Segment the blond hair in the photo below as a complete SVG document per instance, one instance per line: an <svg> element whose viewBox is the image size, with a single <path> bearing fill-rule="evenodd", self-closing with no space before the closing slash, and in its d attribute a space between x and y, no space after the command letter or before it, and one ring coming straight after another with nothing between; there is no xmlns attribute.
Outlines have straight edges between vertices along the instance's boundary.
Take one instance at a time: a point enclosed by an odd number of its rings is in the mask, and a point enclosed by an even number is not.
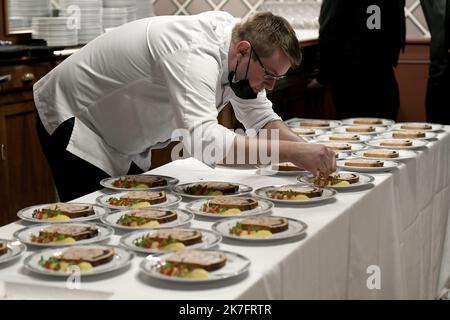
<svg viewBox="0 0 450 320"><path fill-rule="evenodd" d="M299 42L293 29L287 20L282 17L274 15L270 12L258 12L250 17L246 20L235 25L232 32L232 42L235 43L245 40L250 42L253 48L260 57L270 57L279 47L284 52L289 59L292 67L300 65L302 55Z"/></svg>

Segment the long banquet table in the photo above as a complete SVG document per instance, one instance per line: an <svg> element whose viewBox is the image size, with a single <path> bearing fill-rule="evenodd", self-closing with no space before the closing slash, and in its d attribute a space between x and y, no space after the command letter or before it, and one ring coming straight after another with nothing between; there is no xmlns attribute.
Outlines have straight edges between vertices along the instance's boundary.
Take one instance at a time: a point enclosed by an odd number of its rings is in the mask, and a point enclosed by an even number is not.
<svg viewBox="0 0 450 320"><path fill-rule="evenodd" d="M0 298L83 299L274 299L434 299L450 274L450 269L444 247L450 250L450 239L446 238L450 203L450 126L438 134L438 140L431 142L419 151L417 157L405 161L391 172L372 174L375 178L372 188L348 192L339 192L334 201L319 205L283 207L275 206L272 214L300 219L309 225L306 237L291 242L251 245L245 243L224 241L219 245L219 249L237 252L251 259L250 272L237 278L205 284L179 284L152 279L140 271L139 264L145 256L138 254L127 268L102 275L82 278L80 289L68 290L64 280L33 274L23 267L23 259L37 249L30 248L17 260L0 265ZM180 183L196 181L201 179L240 182L256 188L275 184L296 183L296 177L259 175L256 168L233 168L218 166L213 169L192 158L176 161L149 172L180 178ZM12 239L13 232L29 224L19 221L0 228L0 238ZM77 202L95 203L95 198L110 191L104 189L77 199ZM214 221L195 219L191 223L192 227L209 228ZM107 243L117 245L123 233L117 232ZM381 286L374 286L374 275ZM187 203L185 199L179 206L184 207Z"/></svg>

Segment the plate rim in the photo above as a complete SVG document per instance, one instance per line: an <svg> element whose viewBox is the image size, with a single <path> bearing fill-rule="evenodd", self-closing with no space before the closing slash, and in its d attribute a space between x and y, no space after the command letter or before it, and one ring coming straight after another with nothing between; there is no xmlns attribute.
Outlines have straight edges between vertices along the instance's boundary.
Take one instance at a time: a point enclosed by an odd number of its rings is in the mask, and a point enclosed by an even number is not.
<svg viewBox="0 0 450 320"><path fill-rule="evenodd" d="M251 260L246 256L239 253L234 252L226 250L204 250L205 251L216 251L224 253L225 255L229 254L242 259L246 262L245 263L244 267L240 270L229 275L230 276L211 279L186 279L177 277L165 276L163 275L159 276L155 276L151 271L146 269L144 265L151 262L147 259L155 256L149 255L142 260L139 265L141 271L152 278L165 281L181 283L207 283L225 280L234 278L248 271L251 265ZM161 258L166 255L171 254L170 252L166 254L162 254L157 256L156 258ZM202 250L204 249L195 249L198 250Z"/></svg>
<svg viewBox="0 0 450 320"><path fill-rule="evenodd" d="M101 199L105 197L109 197L116 196L122 193L129 192L131 192L129 190L127 191L122 191L117 193L109 194L105 194L98 196L95 200L97 204L98 205L105 208L122 211L125 210L131 209L133 208L127 207L123 207L115 206L101 202ZM175 206L179 204L182 200L181 196L174 194L170 192L166 192L166 200L169 196L173 196L177 199L172 203L168 204L161 203L163 204L156 204L148 206L147 208L167 208ZM161 191L165 191L163 190L158 190Z"/></svg>
<svg viewBox="0 0 450 320"><path fill-rule="evenodd" d="M169 176L153 174L131 174L129 175L124 175L112 177L105 178L103 179L99 182L102 186L111 190L126 191L144 191L159 190L163 190L168 188L179 183L179 179ZM106 182L110 180L122 178L127 177L131 177L134 176L153 176L165 178L167 182L167 186L163 186L144 188L123 188L111 186L107 185ZM166 178L170 178L174 181L168 181L170 180Z"/></svg>
<svg viewBox="0 0 450 320"><path fill-rule="evenodd" d="M384 146L372 144L370 143L376 143L377 141L384 140L391 140L393 139L380 138L376 138L365 142L366 145L372 147L386 149L392 149L407 150L411 150L420 148L424 147L429 143L427 140L411 139L395 139L400 141L405 140L410 140L414 143L415 142L423 145L416 146L412 145L413 146L403 146L405 147L399 146Z"/></svg>
<svg viewBox="0 0 450 320"><path fill-rule="evenodd" d="M0 256L0 264L12 261L13 260L22 256L25 251L26 253L27 249L27 245L22 242L16 239L10 239L0 238L0 241L2 241L6 242L6 245L8 249L12 246L13 246L19 249L16 253L6 257L3 255Z"/></svg>
<svg viewBox="0 0 450 320"><path fill-rule="evenodd" d="M120 225L116 224L113 225L106 221L107 217L116 214L120 214L118 213L124 214L129 211L133 210L135 209L131 209L127 210L119 210L112 213L108 215L104 215L100 220L103 223L113 228L117 228L123 230L133 231L144 230L151 230L156 229L161 227L151 228L134 228ZM188 219L184 222L181 224L176 226L181 226L185 225L189 223L193 220L194 216L195 215L185 209L179 208L175 208L177 209L171 209L177 211L181 211L185 214L188 215ZM165 209L163 208L156 208L159 209ZM171 208L166 208L169 209Z"/></svg>
<svg viewBox="0 0 450 320"><path fill-rule="evenodd" d="M198 216L212 218L219 219L219 220L228 218L233 217L240 217L244 216L244 215L236 216L219 216L211 214L207 214L199 213L194 212L191 207L192 206L198 203L210 200L211 199L202 198L204 199L198 199L187 204L186 205L186 210L193 214L194 216ZM268 204L269 208L261 212L260 212L253 214L245 215L246 216L248 217L252 216L261 215L269 213L273 210L274 206L273 202L266 199L263 199L259 198L256 200L265 202ZM254 196L252 196L252 198L257 198Z"/></svg>
<svg viewBox="0 0 450 320"><path fill-rule="evenodd" d="M387 167L351 167L340 165L336 162L336 166L341 169L341 168L347 171L363 172L366 173L385 172L393 170L393 169L398 167L400 164L399 162L390 160L383 160L384 162L388 161L394 163L395 165ZM347 161L345 160L338 160L341 161ZM360 170L362 171L357 171Z"/></svg>
<svg viewBox="0 0 450 320"><path fill-rule="evenodd" d="M264 199L271 201L275 203L284 204L311 204L323 202L323 201L334 198L337 193L337 191L333 189L326 187L320 188L322 189L331 192L331 195L325 198L321 196L320 199L314 200L286 200L270 199L266 197L268 196L261 196L256 193L258 191L265 188L270 188L286 186L297 186L301 185L310 186L310 184L302 183L298 183L294 184L285 184L273 185L261 187L257 189L254 191L255 195ZM316 197L314 198L310 198L313 199L318 198L320 197Z"/></svg>
<svg viewBox="0 0 450 320"><path fill-rule="evenodd" d="M384 133L389 131L391 130L390 127L382 126L373 126L375 127L375 131L373 132L357 132L358 135L366 135L371 136ZM349 132L345 131L345 127L349 127L352 125L344 125L334 129L332 132L339 133L347 133ZM340 128L344 128L344 132L335 131L339 129ZM381 131L377 131L377 128L382 128L385 129ZM374 138L367 140L368 141L374 140L372 139Z"/></svg>
<svg viewBox="0 0 450 320"><path fill-rule="evenodd" d="M248 185L240 183L240 182L236 183L224 181L208 180L202 180L198 181L179 184L172 186L170 190L175 194L181 197L183 197L195 199L202 199L217 197L215 196L206 196L198 195L200 196L194 195L190 195L183 192L179 192L174 189L179 188L186 186L187 185L194 184L202 182L216 182L227 183L238 184L240 189L241 185L242 186L249 189L248 191L243 191L245 192L235 194L223 195L221 196L231 197L238 196L242 196L247 194L251 194L254 189L254 188Z"/></svg>
<svg viewBox="0 0 450 320"><path fill-rule="evenodd" d="M396 138L392 137L392 133L395 131L405 131L403 132L414 131L412 130L407 130L401 129L403 130L392 130L382 133L376 138L375 139L379 138L388 139L405 139L403 138ZM424 137L420 137L412 138L410 139L421 140L425 140L436 139L438 135L436 132L432 131L424 131L425 134L432 134L432 136L427 138L426 136ZM385 135L389 135L390 133L391 137L382 137Z"/></svg>
<svg viewBox="0 0 450 320"><path fill-rule="evenodd" d="M31 266L30 262L34 257L44 253L44 252L53 250L64 249L62 248L46 248L48 249L41 250L33 253L29 255L24 259L23 264L26 269L32 272L40 274L59 278L64 277L68 277L72 274L68 273L51 273L45 270L41 270L32 266ZM135 257L135 253L120 246L114 245L103 245L103 247L118 249L123 251L128 254L128 257L124 263L111 269L93 273L92 272L82 273L79 274L80 277L93 276L100 275L114 271L119 270L128 266ZM86 245L79 245L83 247L97 246L94 244L90 244ZM115 256L117 253L115 251Z"/></svg>
<svg viewBox="0 0 450 320"><path fill-rule="evenodd" d="M52 203L40 204L30 206L20 209L17 213L17 217L24 221L42 224L42 223L49 224L63 223L76 222L74 223L80 222L84 222L92 220L100 219L103 215L107 215L111 212L110 208L105 207L97 204L98 203L94 203L72 202L66 202L64 203L76 204L87 205L91 205L105 211L101 215L96 213L92 215L86 217L76 218L66 221L57 221L41 220L24 216L24 212L31 209L36 207L47 206L57 203L55 202ZM74 220L76 219L83 219L81 220Z"/></svg>
<svg viewBox="0 0 450 320"><path fill-rule="evenodd" d="M295 117L284 121L285 124L289 127L298 128L302 128L299 126L292 126L290 125L291 123L303 120L312 121L326 121L330 122L330 126L328 127L306 127L304 128L314 129L318 129L326 131L332 130L342 125L342 121L340 120L328 119L324 119L304 118L297 118ZM331 123L335 123L337 125L333 126L332 127Z"/></svg>
<svg viewBox="0 0 450 320"><path fill-rule="evenodd" d="M72 244L48 244L36 243L29 241L24 241L18 237L20 234L32 228L45 227L53 225L51 224L38 224L27 226L23 228L17 230L13 233L13 237L19 241L27 245L45 248L54 248L76 246L74 245L93 244L110 239L113 234L114 236L114 229L110 226L100 223L77 222L73 223L66 223L69 224L92 224L98 227L106 228L107 232L103 239L98 239L94 242L82 243L81 244L76 242ZM86 240L94 239L90 238Z"/></svg>
<svg viewBox="0 0 450 320"><path fill-rule="evenodd" d="M360 176L366 177L369 180L363 184L354 185L351 184L347 186L337 186L339 187L333 186L326 186L329 188L340 190L345 190L358 188L363 187L372 183L375 179L372 175L364 173L348 171L346 170L342 170L344 171L336 171L339 172L352 173L356 173ZM300 178L303 178L308 176L312 176L312 174L310 173L305 175L299 176L298 175L297 180L302 183L306 183L308 182L301 181ZM308 184L312 185L314 184L310 183Z"/></svg>
<svg viewBox="0 0 450 320"><path fill-rule="evenodd" d="M390 126L396 124L396 121L395 121L391 119L374 117L354 117L350 118L346 118L341 120L343 124L347 124L354 125L354 123L351 123L348 121L353 120L360 118L374 118L384 121L382 122L387 122L389 123L377 124L372 125L375 126ZM347 121L348 123L345 122ZM359 125L361 124L356 124ZM363 125L362 123L361 125Z"/></svg>
<svg viewBox="0 0 450 320"><path fill-rule="evenodd" d="M353 152L353 155L357 157L358 158L372 160L395 161L393 160L405 160L414 158L418 156L417 152L413 150L409 149L400 149L394 150L390 149L393 151L411 152L415 154L415 156L407 157L400 157L400 153L398 158L382 158L370 157L366 157L361 154L362 155L358 155L358 153L369 151L371 149L366 149L368 150L361 150ZM384 148L382 149L373 149L376 150L384 150ZM385 150L390 150L386 148Z"/></svg>
<svg viewBox="0 0 450 320"><path fill-rule="evenodd" d="M292 238L297 237L306 233L308 229L308 224L301 220L284 216L272 216L274 217L278 217L287 219L289 221L294 221L302 226L302 228L300 232L284 237L280 238L249 238L251 237L246 238L235 236L230 235L226 235L218 231L217 228L218 225L233 221L234 220L242 220L246 218L232 218L220 220L212 224L211 227L214 231L223 236L223 238L236 240L240 241L259 242L272 242L284 240Z"/></svg>
<svg viewBox="0 0 450 320"><path fill-rule="evenodd" d="M332 142L340 143L338 142L344 143L357 144L361 144L365 142L373 139L372 136L365 134L359 134L357 135L366 140L356 140L358 141L352 140L324 140L320 140L320 137L328 137L334 135L330 133L327 134L323 134L323 135L316 136L314 140L317 142L327 142L334 143ZM342 133L336 133L339 134L344 134Z"/></svg>
<svg viewBox="0 0 450 320"><path fill-rule="evenodd" d="M433 129L420 129L418 130L422 130L425 132L434 132L438 131L443 130L444 126L443 125L438 123L420 122L413 122L409 121L407 122L398 122L391 127L393 128L391 129L396 130L413 131L418 129L400 129L400 126L404 124L417 123L426 124L434 126L437 126L437 128ZM399 128L395 128L398 126L399 126Z"/></svg>
<svg viewBox="0 0 450 320"><path fill-rule="evenodd" d="M219 244L222 240L222 235L218 233L213 230L203 228L199 228L185 227L187 228L179 227L162 227L160 228L151 229L143 230L135 230L126 234L125 234L120 237L119 244L132 251L154 255L164 254L162 253L176 252L174 251L167 251L157 250L151 249L147 250L143 248L136 247L129 247L125 242L127 238L131 237L136 234L144 233L154 231L168 229L175 229L173 228L185 229L196 230L202 232L208 233L214 235L216 238L214 242L208 246L203 246L199 248L194 249L208 249L214 246ZM189 248L188 246L185 248Z"/></svg>

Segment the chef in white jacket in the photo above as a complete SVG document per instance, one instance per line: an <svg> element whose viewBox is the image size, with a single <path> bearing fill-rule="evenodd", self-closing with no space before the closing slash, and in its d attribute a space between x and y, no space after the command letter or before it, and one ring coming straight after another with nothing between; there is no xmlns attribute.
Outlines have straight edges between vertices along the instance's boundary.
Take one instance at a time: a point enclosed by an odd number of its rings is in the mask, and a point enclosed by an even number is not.
<svg viewBox="0 0 450 320"><path fill-rule="evenodd" d="M278 129L279 143L274 151L269 148L268 155L276 153L280 161L290 161L312 172L326 176L335 170L335 154L322 145L307 144L284 125L279 116L273 111L271 102L267 99L265 90L273 88L275 81L283 77L290 67L300 63L301 53L295 33L285 19L268 13L258 13L241 22L225 12L214 11L190 16L162 16L143 19L126 24L98 37L68 58L34 85L34 98L38 113L37 122L38 135L53 174L60 199L66 201L98 189L101 178L149 170L151 149L164 147L173 139L180 136L188 153L198 147L202 148L209 143L223 159L211 158L200 152L191 154L212 167L218 161L226 159L226 163L236 163L239 153L249 153L251 142L264 137L239 135L217 123L217 114L229 101L238 120L248 129L254 129L257 134L262 129Z"/></svg>

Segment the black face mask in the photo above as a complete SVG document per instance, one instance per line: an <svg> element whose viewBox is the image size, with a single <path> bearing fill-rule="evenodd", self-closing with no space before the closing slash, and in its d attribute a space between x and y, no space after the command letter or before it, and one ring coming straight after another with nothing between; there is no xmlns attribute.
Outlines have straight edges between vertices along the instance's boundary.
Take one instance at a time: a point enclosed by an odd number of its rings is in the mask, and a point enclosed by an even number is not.
<svg viewBox="0 0 450 320"><path fill-rule="evenodd" d="M230 72L228 78L230 86L233 91L237 97L247 100L248 99L256 99L257 95L257 93L255 93L251 87L247 78L248 71L250 63L251 57L251 52L250 54L249 61L247 66L245 78L244 80L237 81L233 81L238 66L238 62L237 61L236 66L234 72Z"/></svg>

